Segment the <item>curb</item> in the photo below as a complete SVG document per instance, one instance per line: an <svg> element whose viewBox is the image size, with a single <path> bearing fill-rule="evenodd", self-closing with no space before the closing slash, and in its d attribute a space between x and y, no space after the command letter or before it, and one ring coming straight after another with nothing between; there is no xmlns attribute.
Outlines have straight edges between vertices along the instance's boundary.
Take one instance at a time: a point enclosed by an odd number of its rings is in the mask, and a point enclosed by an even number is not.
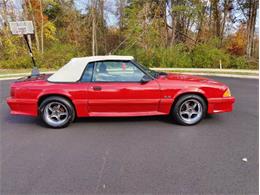
<svg viewBox="0 0 260 195"><path fill-rule="evenodd" d="M259 79L259 76L249 75L243 75L227 74L223 74L207 73L195 73L179 72L171 72L173 73L177 73L190 75L207 76L226 77L231 78L237 78L254 79ZM11 80L20 78L31 74L29 73L27 74L21 74L19 75L15 74L13 78L10 74L10 77L2 78L0 78L0 82L2 80ZM54 73L52 72L41 72L44 73Z"/></svg>
<svg viewBox="0 0 260 195"><path fill-rule="evenodd" d="M30 72L26 72L28 73L18 73L12 74L0 75L0 80L0 81L3 80L11 80L21 78L27 76L28 76L32 73ZM44 74L49 74L54 73L53 71L49 71L47 72L40 72ZM2 76L7 76L3 78L1 78L1 77Z"/></svg>
<svg viewBox="0 0 260 195"><path fill-rule="evenodd" d="M201 76L199 75L206 76L212 76L221 77L234 78L238 78L253 79L259 79L259 76L249 75L243 75L227 74L222 74L206 73L190 73L184 72L179 74L195 75Z"/></svg>
<svg viewBox="0 0 260 195"><path fill-rule="evenodd" d="M223 72L232 74L233 73L242 73L255 74L259 74L259 70L247 69L225 69L207 68L151 68L152 70L165 71L170 71L177 72L175 71L182 72L188 72L188 71L193 72L204 73L202 72L212 73L216 73L214 74L221 73L219 74L223 73Z"/></svg>

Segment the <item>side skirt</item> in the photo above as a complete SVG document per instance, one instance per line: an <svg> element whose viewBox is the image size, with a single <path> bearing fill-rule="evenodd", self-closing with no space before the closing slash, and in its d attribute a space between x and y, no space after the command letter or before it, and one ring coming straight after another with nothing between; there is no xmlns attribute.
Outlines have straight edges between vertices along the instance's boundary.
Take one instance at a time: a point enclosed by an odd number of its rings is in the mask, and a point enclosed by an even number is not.
<svg viewBox="0 0 260 195"><path fill-rule="evenodd" d="M168 115L168 113L159 112L155 111L150 111L152 112L90 112L89 115L91 117L128 117L145 116L149 116L164 115Z"/></svg>

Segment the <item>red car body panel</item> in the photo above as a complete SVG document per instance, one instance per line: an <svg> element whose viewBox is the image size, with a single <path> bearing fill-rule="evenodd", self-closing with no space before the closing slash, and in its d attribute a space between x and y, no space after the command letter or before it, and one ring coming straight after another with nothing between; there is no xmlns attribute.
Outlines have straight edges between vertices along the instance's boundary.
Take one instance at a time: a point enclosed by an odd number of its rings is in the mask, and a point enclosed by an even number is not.
<svg viewBox="0 0 260 195"><path fill-rule="evenodd" d="M158 78L146 83L138 83L140 82L130 83L85 82L65 83L53 83L47 81L48 75L41 75L35 78L29 78L17 81L11 85L11 96L6 100L9 106L12 114L18 114L34 116L38 116L38 109L40 101L45 97L51 95L58 95L66 97L71 100L75 108L78 117L95 116L137 116L160 115L166 115L170 113L171 108L175 101L180 95L188 93L194 93L203 96L207 103L208 107L208 113L212 113L229 112L233 110L234 97L223 97L224 92L229 88L226 85L206 78L177 74L169 74Z"/></svg>
<svg viewBox="0 0 260 195"><path fill-rule="evenodd" d="M145 84L137 83L90 83L88 87L88 111L90 116L108 116L123 115L128 116L129 114L134 116L138 113L145 116L145 113L156 114L155 112L158 112L158 108L160 101L161 97L160 86L156 80L153 80ZM94 87L99 87L103 89L99 91L94 91Z"/></svg>

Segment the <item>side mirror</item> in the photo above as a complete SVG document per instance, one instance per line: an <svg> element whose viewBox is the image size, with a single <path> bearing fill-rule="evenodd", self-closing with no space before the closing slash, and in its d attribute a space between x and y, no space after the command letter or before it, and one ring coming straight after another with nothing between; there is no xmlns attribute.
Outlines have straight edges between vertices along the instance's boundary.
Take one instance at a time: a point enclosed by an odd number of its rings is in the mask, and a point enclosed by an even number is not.
<svg viewBox="0 0 260 195"><path fill-rule="evenodd" d="M149 76L145 75L144 75L141 80L140 82L143 84L147 83L147 82L151 81L151 78Z"/></svg>

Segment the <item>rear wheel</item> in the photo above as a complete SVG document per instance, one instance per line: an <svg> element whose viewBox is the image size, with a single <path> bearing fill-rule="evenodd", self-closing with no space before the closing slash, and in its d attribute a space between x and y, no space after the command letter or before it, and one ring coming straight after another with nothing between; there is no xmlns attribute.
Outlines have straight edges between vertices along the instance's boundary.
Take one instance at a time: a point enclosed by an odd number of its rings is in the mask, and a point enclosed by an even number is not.
<svg viewBox="0 0 260 195"><path fill-rule="evenodd" d="M207 106L204 100L204 99L197 95L189 94L185 95L184 95L178 99L175 105L172 110L172 115L175 121L180 124L183 125L194 125L198 123L205 117L207 109Z"/></svg>
<svg viewBox="0 0 260 195"><path fill-rule="evenodd" d="M52 96L47 98L41 103L40 108L40 114L41 118L46 125L53 128L63 128L67 126L74 120L75 116L75 112L73 107L71 103L67 99L57 96Z"/></svg>

